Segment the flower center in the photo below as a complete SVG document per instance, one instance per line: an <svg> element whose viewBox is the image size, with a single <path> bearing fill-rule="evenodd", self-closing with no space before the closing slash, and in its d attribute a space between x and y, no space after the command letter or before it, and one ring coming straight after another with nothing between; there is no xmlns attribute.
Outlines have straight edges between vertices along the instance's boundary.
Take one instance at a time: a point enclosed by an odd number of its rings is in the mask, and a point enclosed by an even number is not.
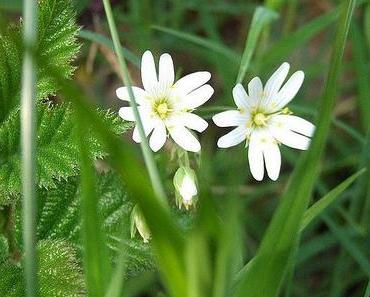
<svg viewBox="0 0 370 297"><path fill-rule="evenodd" d="M264 113L259 112L257 113L253 116L253 122L255 126L259 127L266 126L267 124L268 115L267 117Z"/></svg>
<svg viewBox="0 0 370 297"><path fill-rule="evenodd" d="M153 107L153 111L156 115L162 119L164 119L168 117L168 116L172 111L171 107L167 99L166 98L162 98L154 102Z"/></svg>

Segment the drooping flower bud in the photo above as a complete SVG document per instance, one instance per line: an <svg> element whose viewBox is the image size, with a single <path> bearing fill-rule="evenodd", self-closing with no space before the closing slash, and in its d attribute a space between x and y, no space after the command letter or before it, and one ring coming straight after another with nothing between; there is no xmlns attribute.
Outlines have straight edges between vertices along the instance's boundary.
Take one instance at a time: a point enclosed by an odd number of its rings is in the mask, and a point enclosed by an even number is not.
<svg viewBox="0 0 370 297"><path fill-rule="evenodd" d="M187 211L190 207L195 205L196 197L197 193L196 178L195 172L189 167L181 167L176 171L173 182L176 190L176 204L180 209L184 206Z"/></svg>
<svg viewBox="0 0 370 297"><path fill-rule="evenodd" d="M138 205L135 205L131 213L131 237L132 239L135 235L137 230L145 243L149 242L151 235L149 228L148 228L144 218Z"/></svg>

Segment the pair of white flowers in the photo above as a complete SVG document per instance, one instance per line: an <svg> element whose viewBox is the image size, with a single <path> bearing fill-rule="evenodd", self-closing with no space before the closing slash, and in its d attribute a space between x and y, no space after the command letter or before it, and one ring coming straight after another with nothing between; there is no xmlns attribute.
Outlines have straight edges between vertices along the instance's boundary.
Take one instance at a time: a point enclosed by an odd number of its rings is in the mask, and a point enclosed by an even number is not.
<svg viewBox="0 0 370 297"><path fill-rule="evenodd" d="M248 149L248 157L250 169L254 178L259 181L263 179L265 166L268 176L275 181L279 175L281 164L281 158L279 144L284 144L290 147L303 150L307 149L314 131L314 125L299 117L293 116L285 106L292 100L302 85L304 78L304 73L300 71L295 72L283 86L289 71L289 64L285 62L270 77L264 87L259 77L253 78L248 85L248 93L240 83L233 88L233 96L237 109L225 111L213 116L214 123L220 127L236 127L217 141L218 147L223 148L231 147L243 142ZM168 53L160 56L158 76L153 56L149 50L143 54L141 65L141 76L144 89L137 87L132 87L146 137L150 135L149 144L152 150L156 152L165 144L168 134L179 146L188 151L199 152L201 148L200 143L190 130L202 132L208 127L208 123L200 117L192 113L196 108L202 105L210 99L214 91L208 83L212 75L205 71L197 72L184 76L175 82L175 72L172 58ZM125 120L136 121L131 107L122 107L119 111L119 115ZM119 99L129 101L127 87L119 87L116 92ZM141 141L137 126L132 134L135 142Z"/></svg>

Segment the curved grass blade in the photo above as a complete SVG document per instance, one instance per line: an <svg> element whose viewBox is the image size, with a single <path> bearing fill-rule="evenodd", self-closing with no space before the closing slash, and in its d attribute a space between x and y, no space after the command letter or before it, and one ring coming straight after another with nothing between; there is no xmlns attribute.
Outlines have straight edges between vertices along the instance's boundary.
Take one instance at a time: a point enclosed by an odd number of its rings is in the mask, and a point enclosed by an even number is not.
<svg viewBox="0 0 370 297"><path fill-rule="evenodd" d="M98 199L95 189L96 183L95 173L92 166L92 161L89 150L86 146L86 136L89 132L86 128L88 124L81 115L81 111L76 108L76 117L80 154L81 178L81 193L82 207L81 211L82 221L82 235L84 247L84 264L87 284L87 288L89 296L94 296L98 297L103 296L107 286L110 274L110 268L106 246L104 243L104 237L101 231L101 221L97 211Z"/></svg>
<svg viewBox="0 0 370 297"><path fill-rule="evenodd" d="M367 170L364 168L349 177L333 189L327 194L310 207L305 213L301 224L300 231L302 231L318 216L333 202L339 197L341 193L355 181L355 180Z"/></svg>
<svg viewBox="0 0 370 297"><path fill-rule="evenodd" d="M318 17L312 21L304 25L294 32L281 39L270 48L263 56L261 60L261 66L263 69L267 69L271 67L275 63L279 62L289 56L292 52L294 50L300 46L304 45L308 41L330 25L338 18L339 14L339 9L337 8L322 16Z"/></svg>
<svg viewBox="0 0 370 297"><path fill-rule="evenodd" d="M263 7L257 7L254 13L248 34L248 35L241 60L239 71L237 78L236 83L241 83L244 79L246 73L250 63L251 58L257 44L258 39L263 28L272 21L278 19L278 14L271 10Z"/></svg>
<svg viewBox="0 0 370 297"><path fill-rule="evenodd" d="M234 63L238 63L240 55L236 52L216 42L205 39L191 34L168 28L156 25L152 25L151 28L155 30L169 34L179 38L186 41L196 44L213 51L214 52L222 55L229 60Z"/></svg>
<svg viewBox="0 0 370 297"><path fill-rule="evenodd" d="M126 62L122 53L122 47L120 43L118 34L112 11L109 0L103 0L103 3L113 41L114 47L122 73L122 80L124 84L128 89L130 104L132 108L135 120L139 133L140 137L142 140L140 144L144 158L145 163L149 174L156 197L164 206L168 206L167 201L166 194L163 187L156 164L154 160L153 153L149 146L148 140L145 134L143 126L134 95L133 93L131 80L126 63Z"/></svg>
<svg viewBox="0 0 370 297"><path fill-rule="evenodd" d="M106 37L101 34L87 30L80 30L79 33L79 37L84 39L87 40L98 43L107 47L111 49L112 50L114 50L114 45L112 41ZM134 54L129 50L127 48L121 47L121 51L124 57L129 61L139 68L140 66L140 59Z"/></svg>
<svg viewBox="0 0 370 297"><path fill-rule="evenodd" d="M299 239L299 229L304 213L309 201L310 196L317 174L317 168L327 139L330 126L330 116L334 106L336 96L337 82L339 77L342 58L351 18L356 1L352 0L342 2L341 12L333 48L333 53L331 58L330 67L324 92L322 106L318 115L317 128L309 150L301 157L293 173L292 177L284 195L263 238L259 251L241 277L241 281L235 295L237 297L270 297L277 296L279 292L295 242Z"/></svg>

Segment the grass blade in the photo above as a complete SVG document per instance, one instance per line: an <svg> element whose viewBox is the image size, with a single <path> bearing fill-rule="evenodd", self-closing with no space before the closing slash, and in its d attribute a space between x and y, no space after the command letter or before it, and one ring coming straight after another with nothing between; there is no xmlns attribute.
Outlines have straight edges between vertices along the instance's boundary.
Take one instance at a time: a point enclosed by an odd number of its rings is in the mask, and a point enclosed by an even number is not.
<svg viewBox="0 0 370 297"><path fill-rule="evenodd" d="M335 221L331 219L328 215L324 214L323 219L330 229L333 234L337 237L341 244L352 257L356 261L367 276L370 279L370 262L367 256L361 249L354 240L348 237L346 233L341 230Z"/></svg>
<svg viewBox="0 0 370 297"><path fill-rule="evenodd" d="M87 40L98 43L107 47L111 49L112 50L114 50L114 45L112 41L106 37L101 34L87 30L80 30L79 33L79 37L84 39ZM140 61L138 57L129 50L127 48L121 47L121 51L123 56L129 61L139 68L140 66Z"/></svg>
<svg viewBox="0 0 370 297"><path fill-rule="evenodd" d="M301 225L301 231L304 229L319 215L337 198L338 198L343 191L348 187L362 174L367 170L364 168L349 177L333 189L327 194L322 198L314 204L305 212Z"/></svg>
<svg viewBox="0 0 370 297"><path fill-rule="evenodd" d="M90 296L104 296L110 274L110 267L106 249L104 242L100 220L97 208L98 202L98 198L95 191L96 183L95 173L91 163L92 162L86 143L86 135L90 132L86 128L88 125L77 108L76 119L78 130L78 136L81 159L81 202L82 207L81 211L82 221L82 233L84 248L84 263L87 285L87 290Z"/></svg>
<svg viewBox="0 0 370 297"><path fill-rule="evenodd" d="M245 270L243 274L235 296L240 297L270 297L277 296L295 243L299 236L299 227L306 209L317 173L317 166L322 155L328 134L330 125L330 116L334 105L342 58L351 18L356 1L352 0L350 1L343 1L341 9L341 16L339 21L328 76L323 96L322 106L318 115L317 128L309 150L300 159L297 166L294 171L288 187L282 200L265 234L258 252L249 268Z"/></svg>
<svg viewBox="0 0 370 297"><path fill-rule="evenodd" d="M262 65L263 69L271 68L272 65L276 63L276 61L281 61L291 54L298 47L303 45L316 35L333 23L338 17L339 13L339 9L334 9L328 13L315 19L307 24L306 24L294 32L281 39L270 48L263 56L261 60Z"/></svg>
<svg viewBox="0 0 370 297"><path fill-rule="evenodd" d="M241 83L243 81L250 63L251 58L257 44L258 39L263 28L272 21L278 18L278 14L273 11L263 7L257 7L253 16L249 31L241 61L236 83Z"/></svg>
<svg viewBox="0 0 370 297"><path fill-rule="evenodd" d="M191 34L168 28L156 25L150 27L155 30L169 34L179 38L186 41L196 44L213 51L214 52L222 55L237 65L240 55L236 52L216 42L205 39Z"/></svg>
<svg viewBox="0 0 370 297"><path fill-rule="evenodd" d="M166 194L159 176L158 170L155 163L152 151L149 147L148 141L145 135L143 126L134 96L133 91L131 85L131 80L126 63L126 62L122 53L122 47L120 43L118 34L116 26L114 20L109 0L103 0L104 7L112 37L113 42L116 54L119 62L123 77L122 78L124 84L128 89L130 104L133 110L135 121L138 128L139 134L142 141L140 143L144 158L147 169L152 182L153 189L156 194L157 199L159 199L163 205L167 206Z"/></svg>
<svg viewBox="0 0 370 297"><path fill-rule="evenodd" d="M36 0L24 0L23 6L24 30L24 47L25 49L23 62L21 108L21 133L22 155L22 175L23 235L25 258L24 264L25 268L26 290L26 297L33 297L38 296L38 279L37 275L38 271L36 244L36 212L37 208L36 201L36 142L37 136L36 127L36 64L33 55L36 47L37 41L38 4Z"/></svg>

